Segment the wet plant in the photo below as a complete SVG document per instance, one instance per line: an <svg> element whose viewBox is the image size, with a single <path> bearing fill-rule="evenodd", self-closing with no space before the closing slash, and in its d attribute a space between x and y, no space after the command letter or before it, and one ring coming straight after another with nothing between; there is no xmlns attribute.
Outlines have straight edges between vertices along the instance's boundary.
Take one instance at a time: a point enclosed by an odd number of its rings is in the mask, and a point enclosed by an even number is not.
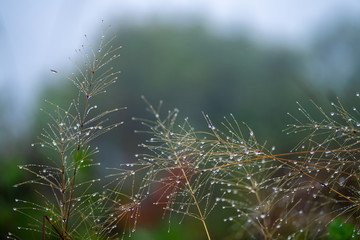
<svg viewBox="0 0 360 240"><path fill-rule="evenodd" d="M110 67L109 63L118 58L120 47L111 46L114 38L107 40L102 35L99 45L95 49L87 40L87 45L83 45L81 49L75 51L77 55L75 61L76 71L66 78L70 80L78 90L78 95L65 107L46 101L47 107L40 110L48 115L49 121L38 139L38 141L31 146L43 148L48 157L47 163L39 164L29 164L18 166L21 170L29 172L34 178L25 182L19 183L15 187L20 187L25 184L31 184L40 197L35 203L27 200L15 199L16 205L14 211L22 213L30 219L28 226L18 226L19 230L27 230L29 235L33 232L37 233L44 239L108 239L112 234L112 229L116 227L109 222L109 209L104 207L107 202L106 197L101 193L95 192L93 186L101 179L88 177L85 173L86 169L101 165L93 161L93 156L100 150L92 145L94 139L119 126L123 122L113 122L109 120L109 115L124 108L119 108L103 111L99 111L96 104L96 96L105 93L107 88L116 82L119 72ZM14 234L9 233L8 238L17 238ZM57 70L51 70L54 74L59 74Z"/></svg>
<svg viewBox="0 0 360 240"><path fill-rule="evenodd" d="M143 202L151 201L153 205L160 206L164 212L169 212L170 220L173 213L198 219L203 227L204 237L211 240L211 232L207 224L207 218L216 207L230 212L224 220L234 225L237 230L234 237L240 239L316 239L329 237L328 228L333 221L340 217L355 227L351 234L354 239L359 237L360 218L359 179L359 133L360 122L357 118L359 113L355 107L352 114L344 108L340 101L331 104L335 111L328 113L314 103L315 108L319 113L319 121L312 118L308 111L299 104L300 116L290 115L294 121L284 132L290 133L303 134L302 139L292 151L287 153L275 153L276 149L266 143L260 144L257 140L253 131L247 124L238 122L233 115L224 118L224 122L217 126L211 121L210 117L204 114L208 131L196 131L191 125L188 118L178 121L178 109L169 112L162 118L160 111L161 103L156 109L144 98L150 112L153 116L153 120L134 118L146 127L144 131L138 131L151 136L141 147L147 148L147 153L135 156L139 159L113 174L118 181L126 176L139 176L140 182L136 188L136 181L132 180L132 191L136 200L137 211L132 212L132 218L136 219L140 214L140 208ZM121 181L118 189L120 193L124 183Z"/></svg>
<svg viewBox="0 0 360 240"><path fill-rule="evenodd" d="M46 100L48 107L42 110L50 120L34 146L46 149L47 163L22 165L18 167L33 175L33 179L16 185L20 187L26 183L35 186L40 200L34 201L16 199L15 211L20 212L31 219L27 226L19 226L19 229L37 233L43 239L112 239L130 237L143 217L143 210L147 206L158 209L171 220L174 213L181 216L181 223L186 216L196 219L203 230L203 238L211 239L213 235L207 221L214 211L224 211L228 215L222 220L234 226L234 239L316 239L343 236L351 240L360 237L360 187L359 176L360 112L354 107L348 111L340 101L331 104L332 110L328 111L313 103L318 114L311 113L298 103L299 114L288 114L294 123L288 125L285 132L301 139L291 152L277 153L274 146L258 141L254 132L246 123L241 123L231 114L219 124L215 124L208 115L204 114L206 130L195 130L188 118L179 121L177 108L162 114L160 105L156 108L144 98L152 119L134 118L145 128L137 132L149 135L147 142L139 145L146 151L136 156L136 161L122 164L109 175L101 193L94 190L94 184L103 180L87 177L84 170L101 164L94 162L93 157L99 150L92 145L94 139L119 126L122 122L112 122L109 115L121 109L102 111L96 107L96 96L106 92L107 88L116 82L118 72L108 65L119 56L119 47L112 47L113 38L107 41L103 35L98 47L84 46L75 52L83 59L75 62L77 71L68 78L78 90L78 94L65 108ZM15 235L9 233L8 238L15 239Z"/></svg>

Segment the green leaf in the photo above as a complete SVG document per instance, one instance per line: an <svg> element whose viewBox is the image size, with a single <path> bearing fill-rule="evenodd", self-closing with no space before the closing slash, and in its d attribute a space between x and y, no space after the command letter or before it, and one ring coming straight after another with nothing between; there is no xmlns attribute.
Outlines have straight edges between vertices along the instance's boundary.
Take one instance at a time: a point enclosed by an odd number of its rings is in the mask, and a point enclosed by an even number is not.
<svg viewBox="0 0 360 240"><path fill-rule="evenodd" d="M330 238L336 240L348 240L353 239L352 236L354 229L353 225L348 223L344 223L341 218L337 218L337 219L333 221L330 225L328 229Z"/></svg>

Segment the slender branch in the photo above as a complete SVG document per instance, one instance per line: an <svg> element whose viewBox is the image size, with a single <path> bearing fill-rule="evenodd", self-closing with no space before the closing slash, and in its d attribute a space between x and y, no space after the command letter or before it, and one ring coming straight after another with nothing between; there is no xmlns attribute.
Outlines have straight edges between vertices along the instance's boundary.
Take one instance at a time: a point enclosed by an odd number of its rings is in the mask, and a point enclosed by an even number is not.
<svg viewBox="0 0 360 240"><path fill-rule="evenodd" d="M75 160L75 165L74 172L72 180L72 184L70 193L68 209L66 218L65 220L66 222L64 231L67 232L67 230L69 219L71 207L72 198L74 189L75 181L75 177L77 173L77 169L78 165L77 166L78 160L78 159L80 148L80 143L77 147L77 152Z"/></svg>
<svg viewBox="0 0 360 240"><path fill-rule="evenodd" d="M65 229L64 230L66 234L67 230L70 215L72 199L73 194L74 190L76 174L77 174L79 156L81 145L81 140L82 132L84 125L89 105L89 94L88 94L84 97L86 97L84 110L82 120L81 118L81 123L80 125L78 142L76 156L75 161L74 172L72 180L72 184L70 194L68 208L66 219ZM92 71L91 79L89 85L88 91L90 92L91 86L94 78L95 72L95 66L94 69Z"/></svg>
<svg viewBox="0 0 360 240"><path fill-rule="evenodd" d="M64 143L62 139L62 127L60 126L59 125L60 129L61 151L62 169L62 189L61 189L63 205L63 219L65 219L66 209L66 199L65 182L65 170L64 153ZM62 220L62 224L64 225L64 223ZM64 226L63 227L64 229Z"/></svg>
<svg viewBox="0 0 360 240"><path fill-rule="evenodd" d="M200 208L194 193L192 188L187 177L185 172L181 164L181 161L179 161L180 167L181 165L181 170L185 179L187 184L195 203L203 224L208 239L211 240L211 238L205 222L205 220L203 216Z"/></svg>
<svg viewBox="0 0 360 240"><path fill-rule="evenodd" d="M198 211L202 222L207 236L208 240L212 240L211 239L207 226L205 222L205 218L204 218L201 210L197 200L195 196L195 194L191 186L187 176L182 165L181 160L178 156L178 155L175 154L176 157L183 175L185 179L187 185L190 191L192 198L193 198ZM169 138L169 143L172 149L174 149L170 139Z"/></svg>
<svg viewBox="0 0 360 240"><path fill-rule="evenodd" d="M43 220L43 232L42 239L44 240L45 238L45 223L46 223L45 219L47 220L57 233L61 239L65 240L66 239L64 235L58 230L56 226L55 226L47 215L44 215Z"/></svg>

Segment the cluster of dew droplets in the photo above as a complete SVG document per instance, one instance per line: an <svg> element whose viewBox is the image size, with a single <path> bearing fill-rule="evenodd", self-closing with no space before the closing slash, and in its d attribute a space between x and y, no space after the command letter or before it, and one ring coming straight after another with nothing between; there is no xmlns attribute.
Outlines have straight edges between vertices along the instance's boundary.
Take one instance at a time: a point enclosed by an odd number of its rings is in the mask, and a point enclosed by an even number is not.
<svg viewBox="0 0 360 240"><path fill-rule="evenodd" d="M36 179L25 181L14 186L17 187L29 183L35 186L46 186L50 188L53 196L48 197L39 192L43 200L43 205L17 199L14 201L25 206L16 206L13 210L31 216L30 211L41 212L47 217L46 228L46 234L55 230L51 226L59 227L56 232L61 232L75 238L79 233L75 229L96 229L93 234L100 236L116 226L101 215L109 212L102 204L109 204L110 200L103 201L101 196L96 193L90 193L93 185L101 180L97 178L85 180L74 177L84 168L96 166L101 164L92 162L92 156L99 151L97 147L90 146L90 142L101 135L119 126L122 122L109 123L109 115L124 108L120 108L99 112L97 105L93 105L93 97L106 91L108 87L115 83L120 72L108 65L119 57L119 47L112 47L113 38L106 42L103 35L99 46L95 52L91 46L84 45L75 52L81 56L79 62L74 62L77 72L68 77L80 91L77 97L65 108L46 100L48 107L41 109L49 118L49 122L40 135L38 142L31 144L32 147L37 146L55 151L59 155L49 158L48 165L30 164L19 165L19 169L25 170L34 175ZM42 232L42 219L38 219L33 227L19 227L19 229ZM54 73L59 73L55 70L50 71ZM92 233L88 232L89 238ZM70 227L65 231L66 226ZM100 213L100 217L95 215ZM82 237L87 238L87 235Z"/></svg>
<svg viewBox="0 0 360 240"><path fill-rule="evenodd" d="M311 111L307 111L301 105L299 109L303 116L298 117L290 116L295 120L295 124L289 124L287 131L290 133L307 132L308 136L303 139L294 149L292 160L297 156L297 160L291 162L298 175L302 180L294 181L301 190L311 197L309 201L313 209L323 212L324 217L320 218L316 221L329 221L332 219L326 215L330 212L336 213L340 216L346 217L358 227L357 221L352 221L358 217L359 197L359 183L356 169L360 168L357 162L359 155L358 151L360 144L359 129L360 125L358 108L354 106L348 110L339 100L330 103L331 109L328 113L314 103L315 108L322 116L322 118L316 119L311 117ZM323 228L318 232L325 232ZM356 93L356 97L359 98L359 93ZM296 153L297 150L302 153Z"/></svg>

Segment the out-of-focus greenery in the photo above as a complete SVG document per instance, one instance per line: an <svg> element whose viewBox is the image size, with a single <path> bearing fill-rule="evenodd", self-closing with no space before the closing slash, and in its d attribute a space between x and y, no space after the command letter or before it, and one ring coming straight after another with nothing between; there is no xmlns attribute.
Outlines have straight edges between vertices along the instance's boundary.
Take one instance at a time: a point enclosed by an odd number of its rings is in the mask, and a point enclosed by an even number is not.
<svg viewBox="0 0 360 240"><path fill-rule="evenodd" d="M233 113L236 118L247 123L263 141L268 140L280 151L287 152L297 141L287 137L282 132L288 120L285 112L292 111L296 108L295 100L307 103L309 98L319 103L335 98L334 90L313 81L319 73L319 80L331 77L333 82L341 81L340 77L349 79L348 85L342 83L344 91L337 92L346 103L348 94L354 94L356 90L360 90L359 69L360 48L358 44L360 36L359 26L344 23L329 29L315 41L310 54L280 46L262 45L260 41L255 41L240 33L230 36L223 36L206 31L200 24L189 28L152 23L142 27L113 29L117 39L112 45L122 45L121 57L114 62L114 67L122 71L119 83L111 90L106 98L111 100L98 105L105 108L127 106L129 110L120 112L114 117L126 121L120 130L101 138L98 142L100 153L96 156L102 159L103 166L118 166L119 162L131 161L134 154L142 151L137 146L143 139L133 131L142 127L130 118L147 116L145 110L146 106L139 97L144 94L155 105L160 100L164 100L164 111L175 107L180 109L181 117L189 116L193 126L207 127L201 112L207 113L214 122L220 122L224 116ZM31 133L30 137L8 145L8 149L1 154L0 165L0 204L1 208L0 221L0 235L4 236L8 231L14 232L17 226L27 222L26 217L13 212L14 198L31 199L37 198L30 185L17 191L12 185L21 181L27 176L20 176L16 164L46 161L46 157L28 149L47 121L40 112L33 115L37 119L34 126L29 126ZM181 226L172 226L172 235L167 235L167 221L163 221L158 228L160 233L152 233L149 237L149 230L138 230L133 239L199 239L196 233L196 224L186 220ZM41 98L40 105L44 105L42 99L48 99L60 105L69 103L74 93L69 87L71 83L65 79L61 85L47 90ZM215 239L225 239L225 236L231 236L231 230L225 227L220 213L216 213L209 221ZM153 222L161 222L161 216L152 218ZM101 170L101 174L109 174L109 171ZM348 67L345 72L341 67ZM345 65L341 59L346 59Z"/></svg>
<svg viewBox="0 0 360 240"><path fill-rule="evenodd" d="M329 227L329 236L331 239L338 240L346 240L355 239L355 236L353 236L354 232L354 228L353 225L343 222L344 221L340 218L338 218L332 222Z"/></svg>

